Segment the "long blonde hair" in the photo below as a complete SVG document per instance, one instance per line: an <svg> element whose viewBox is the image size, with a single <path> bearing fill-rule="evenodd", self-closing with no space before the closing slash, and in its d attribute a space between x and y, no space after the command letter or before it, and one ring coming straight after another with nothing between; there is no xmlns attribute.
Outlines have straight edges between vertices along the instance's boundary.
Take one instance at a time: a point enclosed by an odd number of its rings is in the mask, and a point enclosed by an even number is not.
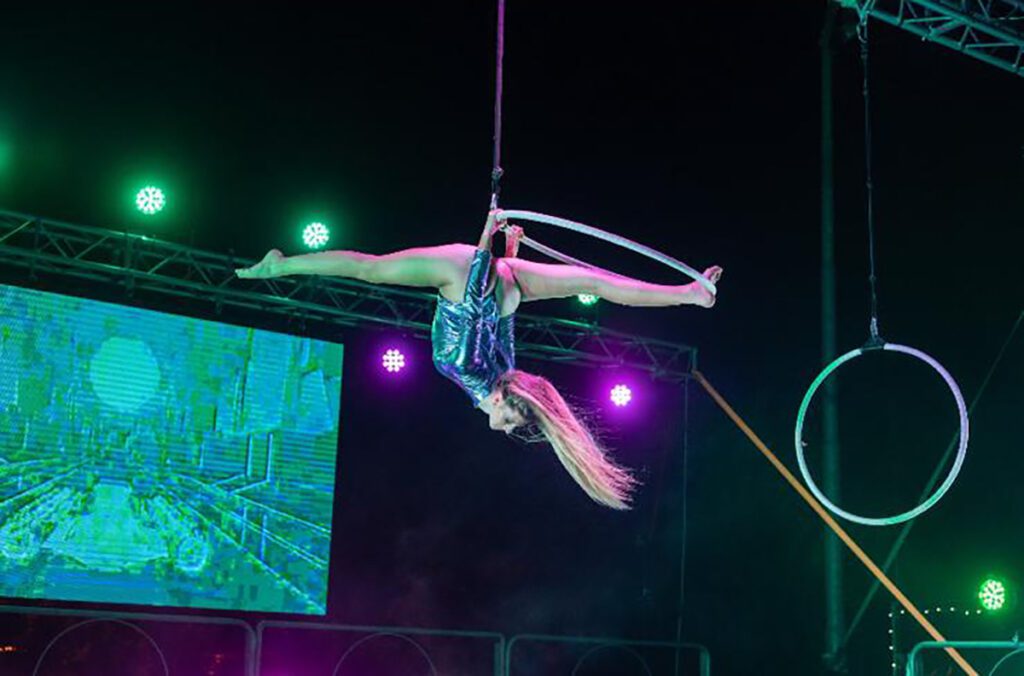
<svg viewBox="0 0 1024 676"><path fill-rule="evenodd" d="M550 381L540 376L517 370L510 370L499 378L496 386L504 398L528 420L537 424L544 439L552 446L559 461L589 497L600 504L619 510L629 509L631 494L639 482L630 472L612 461L588 427L583 423Z"/></svg>

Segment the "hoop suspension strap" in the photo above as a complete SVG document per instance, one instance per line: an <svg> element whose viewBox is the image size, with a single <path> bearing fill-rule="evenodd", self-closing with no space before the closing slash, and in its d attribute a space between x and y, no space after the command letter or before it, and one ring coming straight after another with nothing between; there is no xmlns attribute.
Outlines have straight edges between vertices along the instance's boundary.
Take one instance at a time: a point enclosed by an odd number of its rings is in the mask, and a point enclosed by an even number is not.
<svg viewBox="0 0 1024 676"><path fill-rule="evenodd" d="M491 178L491 201L490 206L492 210L498 208L500 189L500 181L503 174L501 163L502 117L503 87L504 24L505 14L505 0L498 0L497 9L497 32L496 65L494 111L493 154Z"/></svg>

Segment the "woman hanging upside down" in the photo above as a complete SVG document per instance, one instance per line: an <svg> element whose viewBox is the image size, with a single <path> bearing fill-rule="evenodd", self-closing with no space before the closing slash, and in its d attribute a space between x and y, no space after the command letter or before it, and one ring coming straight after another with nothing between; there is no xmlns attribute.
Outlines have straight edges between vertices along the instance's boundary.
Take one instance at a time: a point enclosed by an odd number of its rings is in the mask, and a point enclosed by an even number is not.
<svg viewBox="0 0 1024 676"><path fill-rule="evenodd" d="M499 209L490 213L477 246L458 244L409 249L381 256L349 251L330 251L287 257L275 248L253 267L235 271L240 278L267 278L298 274L342 276L376 284L391 284L436 288L439 295L432 328L433 360L437 370L460 386L471 397L476 407L488 415L491 429L511 434L515 429L535 425L571 476L594 501L616 509L627 509L635 478L611 459L553 385L546 378L515 369L513 319L520 302L591 294L615 303L634 306L713 305L716 298L697 282L679 286L658 285L575 266L537 263L516 258L523 229L506 224ZM493 259L490 251L493 237L500 228L506 231L506 257ZM713 282L719 281L723 269L714 265L702 274Z"/></svg>

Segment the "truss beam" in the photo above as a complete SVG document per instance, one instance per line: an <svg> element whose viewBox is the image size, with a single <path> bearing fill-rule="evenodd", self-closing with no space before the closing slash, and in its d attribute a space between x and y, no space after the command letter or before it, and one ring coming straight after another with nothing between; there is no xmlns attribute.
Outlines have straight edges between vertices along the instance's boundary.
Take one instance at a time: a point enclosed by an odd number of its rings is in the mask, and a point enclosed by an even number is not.
<svg viewBox="0 0 1024 676"><path fill-rule="evenodd" d="M873 18L900 28L928 41L937 43L1024 78L1024 0L840 0L841 4L866 12Z"/></svg>

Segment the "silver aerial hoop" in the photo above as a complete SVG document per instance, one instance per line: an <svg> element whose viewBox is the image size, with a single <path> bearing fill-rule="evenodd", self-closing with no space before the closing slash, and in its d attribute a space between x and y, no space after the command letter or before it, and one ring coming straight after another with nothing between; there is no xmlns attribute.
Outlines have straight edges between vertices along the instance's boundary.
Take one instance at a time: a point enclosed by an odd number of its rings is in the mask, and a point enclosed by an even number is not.
<svg viewBox="0 0 1024 676"><path fill-rule="evenodd" d="M872 165L871 158L871 125L868 68L868 33L867 12L861 12L857 30L863 71L863 84L862 89L864 109L866 220L868 238L870 305L870 338L865 346L846 353L827 365L812 383L800 406L795 426L794 443L800 470L807 487L824 506L838 516L862 525L883 526L905 522L921 514L937 503L953 484L962 466L967 448L969 432L968 412L961 392L952 376L937 360L917 349L884 341L879 334L878 308L876 284ZM913 509L893 516L872 518L859 516L839 508L820 491L810 475L804 455L803 428L806 412L817 389L841 365L866 353L878 349L906 354L926 363L943 378L956 400L960 421L960 436L957 456L946 478L930 497Z"/></svg>
<svg viewBox="0 0 1024 676"><path fill-rule="evenodd" d="M839 357L827 366L813 382L804 397L797 416L794 438L795 448L800 471L809 489L824 506L837 515L853 522L873 526L886 526L905 522L925 512L937 503L950 488L959 473L965 458L969 434L969 423L967 409L962 393L950 373L936 360L924 352L907 346L884 342L879 349L910 355L929 365L943 378L953 395L957 406L960 422L960 436L957 456L946 478L930 497L914 508L897 515L885 517L865 517L843 510L828 499L818 487L811 476L804 455L803 430L806 414L815 393L824 381L842 365L878 347L868 347L855 349Z"/></svg>
<svg viewBox="0 0 1024 676"><path fill-rule="evenodd" d="M592 226L562 218L531 211L503 209L501 213L504 218L542 223L570 230L596 238L635 252L668 266L692 278L713 295L718 293L714 283L695 269L680 261L650 247ZM563 263L599 270L614 275L615 274L571 257L525 236L521 241L525 245L543 254Z"/></svg>

